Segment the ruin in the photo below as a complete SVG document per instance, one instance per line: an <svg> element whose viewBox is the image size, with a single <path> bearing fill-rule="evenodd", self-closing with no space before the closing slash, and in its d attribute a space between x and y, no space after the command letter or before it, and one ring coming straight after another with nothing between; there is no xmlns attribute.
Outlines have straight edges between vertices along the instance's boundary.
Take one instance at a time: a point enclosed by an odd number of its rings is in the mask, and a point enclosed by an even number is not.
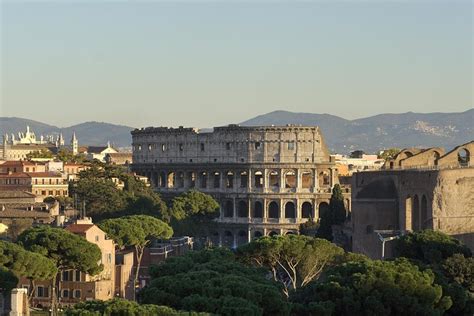
<svg viewBox="0 0 474 316"><path fill-rule="evenodd" d="M281 126L244 127L235 124L223 127L217 127L208 132L185 127L173 128L143 128L132 131L133 161L132 170L138 174L149 177L154 188L165 197L181 193L193 188L211 195L220 203L219 229L210 236L214 243L233 247L247 242L252 238L266 235L298 233L299 225L311 218L318 219L321 210L327 209L333 185L338 181L336 165L331 159L319 127ZM347 195L346 206L350 205L350 195L348 187L344 189Z"/></svg>

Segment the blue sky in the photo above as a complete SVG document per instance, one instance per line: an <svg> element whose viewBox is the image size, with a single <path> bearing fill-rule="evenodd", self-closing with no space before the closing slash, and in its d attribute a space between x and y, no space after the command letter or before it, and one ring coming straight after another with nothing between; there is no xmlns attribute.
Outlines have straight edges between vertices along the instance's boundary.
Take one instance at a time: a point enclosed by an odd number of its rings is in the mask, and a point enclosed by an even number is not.
<svg viewBox="0 0 474 316"><path fill-rule="evenodd" d="M134 126L166 125L173 126L181 125L202 127L237 123L257 115L276 110L335 114L350 119L387 112L439 112L462 111L473 107L473 1L320 1L316 2L274 1L205 1L181 2L43 1L32 2L2 1L1 6L1 116L21 116L63 126L90 120L106 121Z"/></svg>

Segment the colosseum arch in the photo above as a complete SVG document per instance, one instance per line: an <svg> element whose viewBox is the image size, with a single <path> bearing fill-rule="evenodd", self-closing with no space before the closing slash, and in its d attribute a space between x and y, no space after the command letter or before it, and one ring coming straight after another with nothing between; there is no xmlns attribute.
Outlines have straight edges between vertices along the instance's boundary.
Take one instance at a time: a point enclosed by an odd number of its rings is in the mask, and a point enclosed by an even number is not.
<svg viewBox="0 0 474 316"><path fill-rule="evenodd" d="M159 185L161 188L165 188L166 186L166 174L163 170L160 174L159 181Z"/></svg>
<svg viewBox="0 0 474 316"><path fill-rule="evenodd" d="M321 202L318 207L319 211L319 218L323 217L321 216L327 216L325 215L329 214L330 210L329 204L326 202Z"/></svg>
<svg viewBox="0 0 474 316"><path fill-rule="evenodd" d="M314 218L313 209L312 203L308 202L304 202L301 207L302 214L302 218Z"/></svg>
<svg viewBox="0 0 474 316"><path fill-rule="evenodd" d="M263 218L263 205L261 201L255 201L253 211L252 217L255 218Z"/></svg>
<svg viewBox="0 0 474 316"><path fill-rule="evenodd" d="M291 170L285 173L285 188L296 188L297 184L295 171Z"/></svg>
<svg viewBox="0 0 474 316"><path fill-rule="evenodd" d="M244 231L245 230L241 230L238 232L237 239L237 245L239 246L248 243L248 232Z"/></svg>
<svg viewBox="0 0 474 316"><path fill-rule="evenodd" d="M296 208L294 202L293 202L290 201L285 204L285 218L296 218Z"/></svg>
<svg viewBox="0 0 474 316"><path fill-rule="evenodd" d="M433 151L430 164L436 166L438 165L438 160L441 156L441 154L437 151L435 151L437 150Z"/></svg>
<svg viewBox="0 0 474 316"><path fill-rule="evenodd" d="M246 171L241 171L240 174L240 187L242 188L246 188L248 185L248 172Z"/></svg>
<svg viewBox="0 0 474 316"><path fill-rule="evenodd" d="M255 171L254 174L254 186L257 188L262 188L263 186L263 173L260 171Z"/></svg>
<svg viewBox="0 0 474 316"><path fill-rule="evenodd" d="M207 182L208 176L207 172L203 171L199 173L199 180L200 188L206 189L207 187Z"/></svg>
<svg viewBox="0 0 474 316"><path fill-rule="evenodd" d="M269 235L270 237L275 236L279 234L277 232L272 230L273 231L270 231L268 235Z"/></svg>
<svg viewBox="0 0 474 316"><path fill-rule="evenodd" d="M171 171L171 172L168 173L167 178L167 187L170 188L174 188L175 186L175 173Z"/></svg>
<svg viewBox="0 0 474 316"><path fill-rule="evenodd" d="M238 217L245 218L249 217L248 216L248 205L246 201L241 200L241 201L238 202Z"/></svg>
<svg viewBox="0 0 474 316"><path fill-rule="evenodd" d="M268 208L268 217L271 218L278 218L280 217L279 212L280 212L278 203L275 201L273 201L269 203Z"/></svg>
<svg viewBox="0 0 474 316"><path fill-rule="evenodd" d="M228 247L232 247L233 245L233 234L232 232L227 230L227 231L224 232L223 239L223 244Z"/></svg>
<svg viewBox="0 0 474 316"><path fill-rule="evenodd" d="M225 182L226 188L233 188L234 186L234 172L232 171L227 171L226 176L226 184Z"/></svg>
<svg viewBox="0 0 474 316"><path fill-rule="evenodd" d="M420 230L421 226L420 225L420 203L418 195L414 195L413 199L412 214L412 227L414 231Z"/></svg>
<svg viewBox="0 0 474 316"><path fill-rule="evenodd" d="M269 182L268 182L270 187L279 187L280 177L279 172L276 170L271 170L269 173Z"/></svg>
<svg viewBox="0 0 474 316"><path fill-rule="evenodd" d="M263 236L263 233L260 231L255 231L254 234L254 238L259 238Z"/></svg>
<svg viewBox="0 0 474 316"><path fill-rule="evenodd" d="M228 217L229 218L233 217L233 213L234 211L233 206L233 201L229 200L227 200L224 205L224 217Z"/></svg>
<svg viewBox="0 0 474 316"><path fill-rule="evenodd" d="M184 188L184 173L182 172L178 172L177 175L176 183L178 188Z"/></svg>
<svg viewBox="0 0 474 316"><path fill-rule="evenodd" d="M219 171L217 171L213 173L213 187L216 188L220 188L221 174Z"/></svg>
<svg viewBox="0 0 474 316"><path fill-rule="evenodd" d="M470 152L465 148L460 148L458 151L458 161L459 165L465 167L465 166L469 166L470 162Z"/></svg>
<svg viewBox="0 0 474 316"><path fill-rule="evenodd" d="M319 185L320 187L330 185L329 177L329 173L327 171L323 171L319 173Z"/></svg>
<svg viewBox="0 0 474 316"><path fill-rule="evenodd" d="M307 170L306 170L302 172L302 188L311 188L313 185L313 179L312 172Z"/></svg>
<svg viewBox="0 0 474 316"><path fill-rule="evenodd" d="M196 173L192 171L189 171L187 175L189 183L190 188L194 188L196 184Z"/></svg>

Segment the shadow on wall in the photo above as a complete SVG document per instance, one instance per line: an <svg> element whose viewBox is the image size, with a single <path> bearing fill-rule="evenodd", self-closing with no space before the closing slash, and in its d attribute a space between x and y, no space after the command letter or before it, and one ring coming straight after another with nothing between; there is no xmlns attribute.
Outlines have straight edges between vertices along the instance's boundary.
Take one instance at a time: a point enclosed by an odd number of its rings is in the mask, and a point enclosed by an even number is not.
<svg viewBox="0 0 474 316"><path fill-rule="evenodd" d="M453 237L459 240L471 249L471 250L474 254L474 232L471 233L457 234L450 235Z"/></svg>

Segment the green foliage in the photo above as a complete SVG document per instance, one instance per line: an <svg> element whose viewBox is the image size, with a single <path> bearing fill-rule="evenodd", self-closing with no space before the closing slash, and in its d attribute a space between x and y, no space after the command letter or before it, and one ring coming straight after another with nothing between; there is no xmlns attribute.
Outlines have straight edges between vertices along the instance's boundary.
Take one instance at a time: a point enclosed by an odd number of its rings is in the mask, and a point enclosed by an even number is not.
<svg viewBox="0 0 474 316"><path fill-rule="evenodd" d="M56 156L56 159L61 160L59 161L65 162L82 163L86 161L86 159L85 155L81 154L74 155L73 152L67 149L63 148L64 149L60 149Z"/></svg>
<svg viewBox="0 0 474 316"><path fill-rule="evenodd" d="M332 234L332 225L338 225L343 223L346 219L347 213L344 202L344 199L341 188L339 184L335 184L333 188L332 195L330 201L329 207L329 211L324 213L320 214L320 226L318 232L316 233L316 237L323 238L331 241L333 237Z"/></svg>
<svg viewBox="0 0 474 316"><path fill-rule="evenodd" d="M16 218L11 221L10 225L8 225L7 234L8 238L13 241L15 241L22 232L29 228L33 225L33 220L28 218Z"/></svg>
<svg viewBox="0 0 474 316"><path fill-rule="evenodd" d="M438 231L428 230L422 230L424 231L410 233L400 238L396 241L395 248L398 255L404 257L420 261L427 264L439 263L444 260L458 253L468 257L472 256L470 249L461 243L456 239L448 235Z"/></svg>
<svg viewBox="0 0 474 316"><path fill-rule="evenodd" d="M289 294L289 291L306 285L313 280L317 279L326 268L335 263L339 256L344 255L344 250L326 240L300 235L287 235L283 236L262 237L238 248L237 253L240 259L247 263L254 264L258 266L264 267L272 272L274 280L282 283L285 287L285 292Z"/></svg>
<svg viewBox="0 0 474 316"><path fill-rule="evenodd" d="M468 289L469 291L474 292L474 258L472 257L467 258L462 255L458 253L446 259L442 265L443 271L445 276L449 279Z"/></svg>
<svg viewBox="0 0 474 316"><path fill-rule="evenodd" d="M236 261L234 255L227 249L209 249L188 253L184 256L170 258L163 264L151 269L152 282L139 293L140 301L144 303L170 306L177 309L211 313L222 315L288 315L288 306L276 283L266 279L264 271L244 265Z"/></svg>
<svg viewBox="0 0 474 316"><path fill-rule="evenodd" d="M209 315L203 313L185 312L181 312L165 306L149 305L140 305L135 302L122 299L115 299L107 301L87 301L76 304L73 308L68 309L64 312L65 316L124 316L122 315L131 316L204 316Z"/></svg>
<svg viewBox="0 0 474 316"><path fill-rule="evenodd" d="M27 154L26 157L29 161L30 160L34 158L44 158L48 159L53 158L53 155L51 151L45 148L38 151L34 151Z"/></svg>
<svg viewBox="0 0 474 316"><path fill-rule="evenodd" d="M311 217L309 220L301 224L299 228L300 234L308 236L315 236L316 233L320 227L320 224L312 219Z"/></svg>
<svg viewBox="0 0 474 316"><path fill-rule="evenodd" d="M330 269L321 279L297 290L289 299L293 304L292 314L297 315L442 315L452 304L450 297L443 296L442 287L434 283L434 275L431 270L420 271L418 267L412 264L405 258L401 258L394 261L381 261L365 260L357 262L348 262Z"/></svg>
<svg viewBox="0 0 474 316"><path fill-rule="evenodd" d="M98 263L101 259L101 252L98 246L89 242L85 239L62 228L54 228L47 226L41 226L28 229L19 236L18 241L25 249L38 253L52 260L59 270L66 269L75 269L88 274L94 275L100 272L103 267Z"/></svg>
<svg viewBox="0 0 474 316"><path fill-rule="evenodd" d="M219 216L219 205L211 196L196 190L191 190L180 195L173 199L171 211L169 215L172 218L171 223L174 229L179 235L202 236L208 236L211 230L214 229L216 224L213 220Z"/></svg>
<svg viewBox="0 0 474 316"><path fill-rule="evenodd" d="M48 280L54 277L58 271L54 262L42 255L34 252L28 251L19 245L10 242L0 241L0 265L12 271L15 275L25 277L34 280Z"/></svg>
<svg viewBox="0 0 474 316"><path fill-rule="evenodd" d="M0 265L0 295L4 292L8 293L9 292L14 288L15 288L18 283L18 278L13 272L6 268Z"/></svg>
<svg viewBox="0 0 474 316"><path fill-rule="evenodd" d="M395 156L402 150L398 148L391 148L389 149L383 150L378 156L379 159L382 159L387 160L395 158Z"/></svg>

